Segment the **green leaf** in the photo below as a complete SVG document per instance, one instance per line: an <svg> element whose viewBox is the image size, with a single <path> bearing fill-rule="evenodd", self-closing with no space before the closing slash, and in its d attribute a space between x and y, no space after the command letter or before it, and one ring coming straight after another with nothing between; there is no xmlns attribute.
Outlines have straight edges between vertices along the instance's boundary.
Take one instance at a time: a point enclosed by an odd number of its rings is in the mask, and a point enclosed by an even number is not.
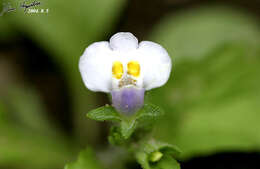
<svg viewBox="0 0 260 169"><path fill-rule="evenodd" d="M106 106L108 105L101 107L93 110L88 113L87 112L87 117L94 120L101 121L106 121L104 120L111 121L121 121L121 117L117 111L111 106Z"/></svg>
<svg viewBox="0 0 260 169"><path fill-rule="evenodd" d="M180 169L180 164L175 159L168 155L164 155L158 162L149 162L147 154L146 154L143 152L138 152L136 155L137 160L139 164L140 164L143 169Z"/></svg>
<svg viewBox="0 0 260 169"><path fill-rule="evenodd" d="M157 126L155 135L168 142L176 144L183 150L182 157L186 158L199 155L197 154L205 155L222 151L255 151L260 150L260 127L259 123L260 113L259 105L260 95L259 77L260 71L260 53L259 49L260 43L260 32L255 20L251 17L232 9L220 7L207 7L186 11L175 16L169 16L156 28L152 36L152 39L162 44L173 58L173 67L174 71L165 86L151 92L150 101L162 107L166 112L163 118Z"/></svg>
<svg viewBox="0 0 260 169"><path fill-rule="evenodd" d="M130 137L137 127L141 127L140 128L144 127L144 124L153 121L163 114L163 111L157 106L150 104L145 104L142 109L139 110L135 115L131 116L122 116L111 106L104 106L97 109L93 110L86 114L91 119L99 121L103 121L108 120L106 121L120 122L119 127L113 128L112 132L110 132L110 136L112 136L108 139L113 143L120 142L124 139L126 140Z"/></svg>
<svg viewBox="0 0 260 169"><path fill-rule="evenodd" d="M117 126L112 126L110 129L109 137L108 138L109 142L113 145L122 145L120 144L124 143L125 140L124 139L122 136L120 128Z"/></svg>
<svg viewBox="0 0 260 169"><path fill-rule="evenodd" d="M164 154L169 154L177 158L178 157L179 157L182 151L176 146L171 144L161 142L157 142L156 145L157 149L163 153Z"/></svg>
<svg viewBox="0 0 260 169"><path fill-rule="evenodd" d="M147 103L132 117L125 117L120 124L121 131L121 135L122 135L124 139L128 139L137 128L142 128L151 127L153 122L161 116L162 116L163 112L159 107L152 104Z"/></svg>
<svg viewBox="0 0 260 169"><path fill-rule="evenodd" d="M95 155L91 149L89 148L81 152L79 156L77 161L73 163L67 164L64 169L102 169L101 165L99 164L97 159L96 159Z"/></svg>
<svg viewBox="0 0 260 169"><path fill-rule="evenodd" d="M143 143L143 147L142 148L144 152L145 150L145 153L150 154L153 152L154 152L158 151L163 153L164 154L169 154L175 156L173 157L177 157L179 156L181 152L179 148L176 146L166 143L158 141L153 140L149 140L148 142Z"/></svg>
<svg viewBox="0 0 260 169"><path fill-rule="evenodd" d="M145 120L152 120L157 118L163 115L164 114L163 110L159 107L155 105L147 103L146 104L145 103L143 107L137 114L137 115L136 119L144 121Z"/></svg>
<svg viewBox="0 0 260 169"><path fill-rule="evenodd" d="M142 167L144 169L176 169L180 168L179 164L178 163L173 157L175 157L179 156L180 152L180 150L175 146L153 140L148 140L150 141L141 143L140 147L136 151L135 156L138 162Z"/></svg>
<svg viewBox="0 0 260 169"><path fill-rule="evenodd" d="M181 168L179 163L173 158L169 156L164 156L159 162L152 165L151 169L179 169Z"/></svg>
<svg viewBox="0 0 260 169"><path fill-rule="evenodd" d="M146 129L147 131L152 129L158 119L163 116L164 112L163 111L160 107L157 106L149 103L146 103L140 111L136 113L136 117L135 117L138 123L137 128L139 128Z"/></svg>
<svg viewBox="0 0 260 169"><path fill-rule="evenodd" d="M124 139L128 139L134 131L136 129L137 123L136 119L126 119L128 120L124 120L120 123L121 135L122 135Z"/></svg>
<svg viewBox="0 0 260 169"><path fill-rule="evenodd" d="M138 163L140 164L143 169L150 169L149 160L148 161L148 156L145 152L141 151L142 152L137 152L135 155Z"/></svg>

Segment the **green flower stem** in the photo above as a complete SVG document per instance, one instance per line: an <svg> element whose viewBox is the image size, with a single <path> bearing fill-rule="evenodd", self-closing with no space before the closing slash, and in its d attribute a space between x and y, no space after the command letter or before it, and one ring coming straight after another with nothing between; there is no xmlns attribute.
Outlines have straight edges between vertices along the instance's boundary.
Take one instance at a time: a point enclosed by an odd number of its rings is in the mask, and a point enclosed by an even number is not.
<svg viewBox="0 0 260 169"><path fill-rule="evenodd" d="M138 112L131 116L125 116L119 113L111 106L107 105L96 109L89 112L87 115L88 118L99 121L109 121L114 122L110 129L110 133L108 139L111 144L120 148L118 149L113 149L113 153L109 148L101 154L101 159L108 159L107 156L105 158L105 152L108 152L109 158L109 162L101 160L105 166L112 168L124 168L123 162L129 160L134 160L133 158L134 156L137 161L144 169L179 169L180 167L178 163L175 159L180 153L179 149L175 146L165 143L157 141L151 136L152 127L154 123L159 117L163 115L163 111L157 106L150 104L146 103ZM124 153L120 154L121 149L128 150ZM76 166L81 164L74 163L73 166ZM117 161L121 158L120 162ZM111 153L114 155L112 157Z"/></svg>

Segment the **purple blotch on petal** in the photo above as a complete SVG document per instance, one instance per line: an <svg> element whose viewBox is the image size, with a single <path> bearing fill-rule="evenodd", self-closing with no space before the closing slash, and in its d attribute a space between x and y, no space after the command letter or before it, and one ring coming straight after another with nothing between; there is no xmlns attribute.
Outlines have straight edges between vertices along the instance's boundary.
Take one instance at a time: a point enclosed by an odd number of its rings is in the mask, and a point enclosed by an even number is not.
<svg viewBox="0 0 260 169"><path fill-rule="evenodd" d="M140 89L133 87L125 87L118 90L115 90L111 92L112 96L112 102L117 111L124 114L130 115L136 112L143 106L144 100L144 94L145 90L144 89Z"/></svg>

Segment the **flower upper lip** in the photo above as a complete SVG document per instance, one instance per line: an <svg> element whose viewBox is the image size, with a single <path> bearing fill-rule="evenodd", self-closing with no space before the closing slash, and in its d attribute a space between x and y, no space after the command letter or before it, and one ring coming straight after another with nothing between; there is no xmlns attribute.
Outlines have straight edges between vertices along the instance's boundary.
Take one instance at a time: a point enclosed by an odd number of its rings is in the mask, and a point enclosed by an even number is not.
<svg viewBox="0 0 260 169"><path fill-rule="evenodd" d="M111 37L109 42L105 41L100 42L96 42L87 47L80 59L79 68L84 82L87 88L93 91L110 92L113 90L128 86L130 85L148 90L164 85L168 80L171 70L171 59L166 50L160 45L156 43L148 41L143 41L138 44L137 38L132 34L128 32L119 32Z"/></svg>

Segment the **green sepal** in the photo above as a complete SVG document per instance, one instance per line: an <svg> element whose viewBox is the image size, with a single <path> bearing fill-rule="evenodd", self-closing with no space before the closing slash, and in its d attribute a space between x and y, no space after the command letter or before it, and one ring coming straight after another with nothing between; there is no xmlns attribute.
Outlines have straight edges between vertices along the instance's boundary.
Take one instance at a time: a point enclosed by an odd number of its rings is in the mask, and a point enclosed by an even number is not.
<svg viewBox="0 0 260 169"><path fill-rule="evenodd" d="M134 132L137 128L144 128L153 126L151 124L159 117L163 115L163 110L159 108L159 107L152 104L146 103L139 111L132 116L128 117L124 116L124 117L121 122L120 125L121 134L124 139L128 139Z"/></svg>
<svg viewBox="0 0 260 169"><path fill-rule="evenodd" d="M120 114L111 106L108 105L92 110L88 113L87 112L87 117L94 120L101 121L112 121L117 122L121 121L121 117Z"/></svg>
<svg viewBox="0 0 260 169"><path fill-rule="evenodd" d="M145 103L147 104L144 104L143 108L139 110L136 114L136 119L138 122L138 128L152 128L152 127L156 120L164 114L164 111L159 107L155 105L149 103Z"/></svg>
<svg viewBox="0 0 260 169"><path fill-rule="evenodd" d="M121 121L120 126L121 133L123 138L126 139L128 139L132 134L136 128L137 127L137 123L136 119L128 119Z"/></svg>
<svg viewBox="0 0 260 169"><path fill-rule="evenodd" d="M123 119L119 125L120 126L112 126L110 129L110 133L108 138L110 143L114 145L119 145L125 143L125 142L132 134L136 128L137 124L137 121L134 119Z"/></svg>
<svg viewBox="0 0 260 169"><path fill-rule="evenodd" d="M108 137L108 142L109 140L110 144L115 145L120 145L124 143L124 139L123 138L119 127L117 126L112 126L110 129L110 133Z"/></svg>
<svg viewBox="0 0 260 169"><path fill-rule="evenodd" d="M136 117L139 121L144 120L153 120L163 115L164 113L164 111L159 107L155 105L149 103L145 103L147 104L144 104L143 108L138 111L136 115Z"/></svg>
<svg viewBox="0 0 260 169"><path fill-rule="evenodd" d="M140 110L133 115L132 116L128 116L121 114L120 114L111 106L107 105L93 110L88 113L87 112L87 117L94 120L101 121L105 121L120 122L116 129L111 130L110 134L109 141L113 143L121 143L123 139L124 140L128 140L137 128L144 128L148 126L152 127L151 123L155 121L159 116L163 115L163 111L159 107L152 104L146 103Z"/></svg>

